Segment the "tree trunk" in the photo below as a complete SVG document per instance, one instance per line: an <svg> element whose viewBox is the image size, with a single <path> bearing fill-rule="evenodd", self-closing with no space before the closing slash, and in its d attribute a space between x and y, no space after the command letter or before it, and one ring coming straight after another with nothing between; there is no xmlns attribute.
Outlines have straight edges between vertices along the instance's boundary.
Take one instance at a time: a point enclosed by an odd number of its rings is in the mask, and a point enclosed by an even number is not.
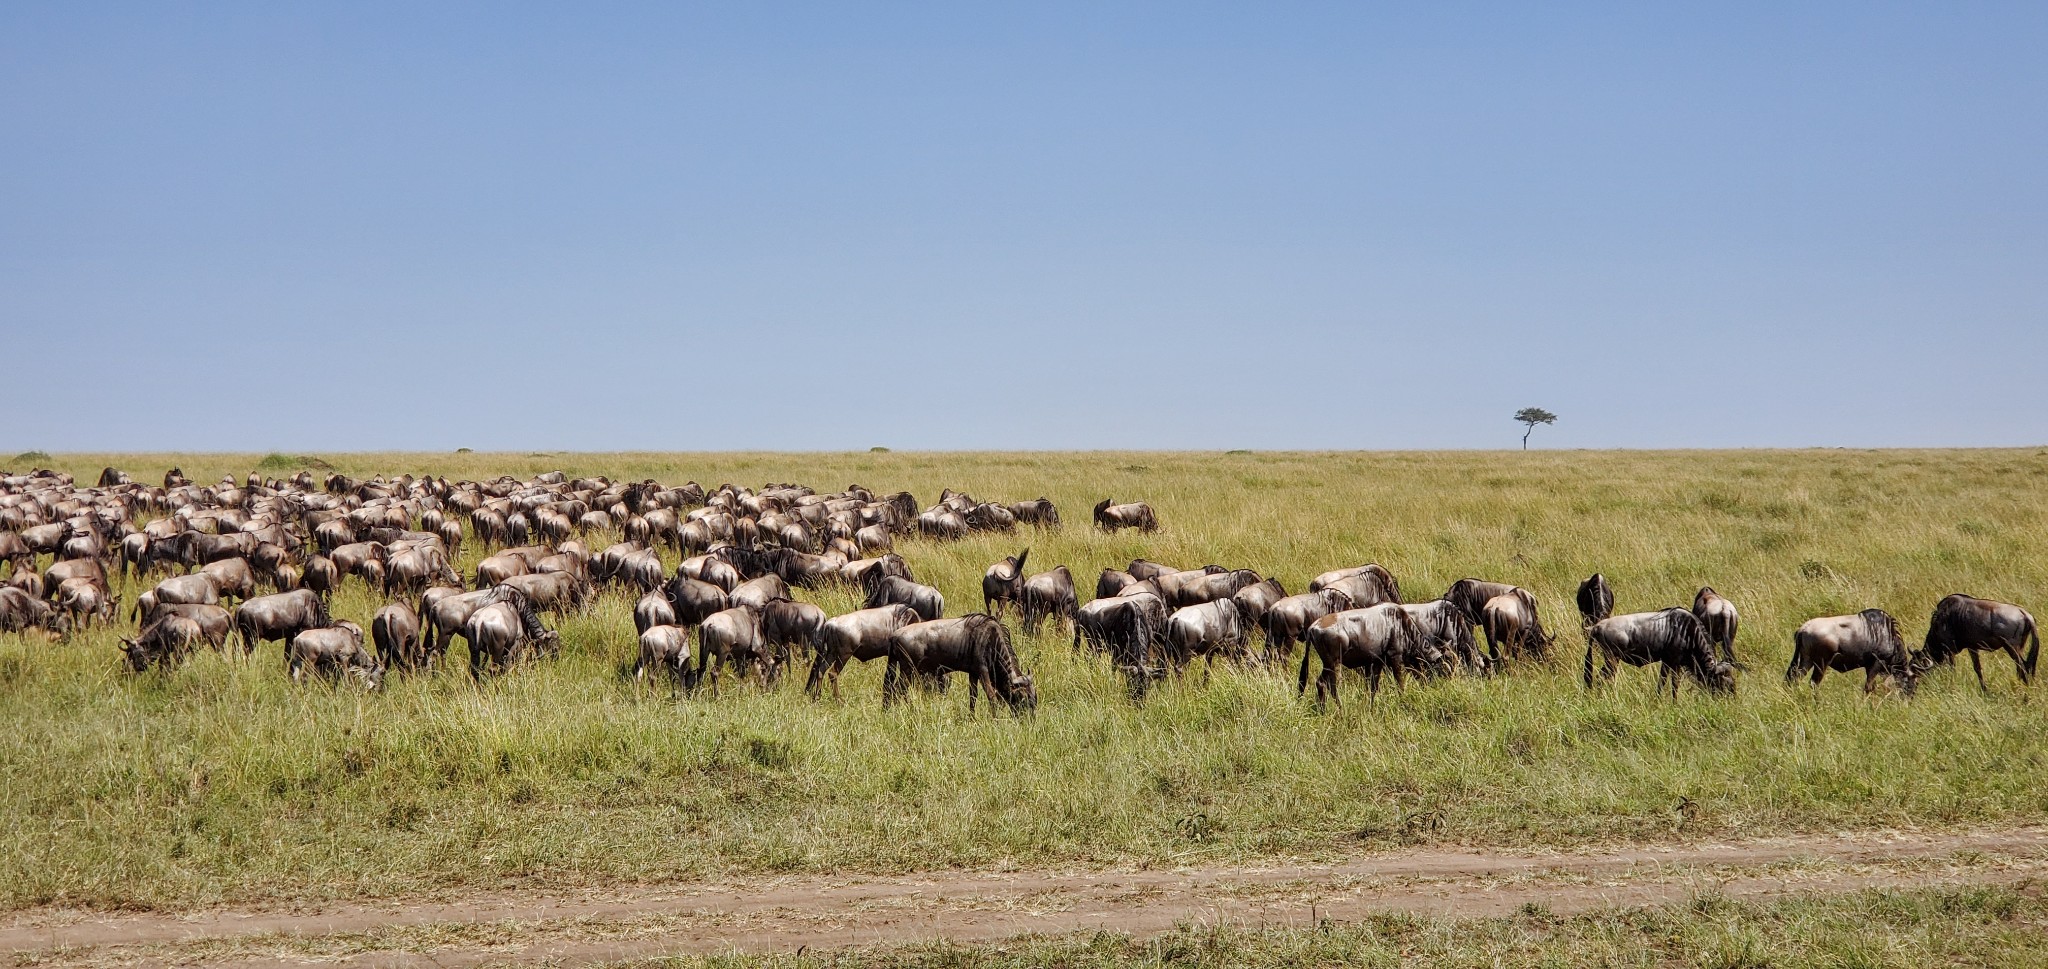
<svg viewBox="0 0 2048 969"><path fill-rule="evenodd" d="M1522 450L1526 451L1528 439L1531 433L1533 433L1533 424L1527 426L1524 437L1522 440Z"/></svg>

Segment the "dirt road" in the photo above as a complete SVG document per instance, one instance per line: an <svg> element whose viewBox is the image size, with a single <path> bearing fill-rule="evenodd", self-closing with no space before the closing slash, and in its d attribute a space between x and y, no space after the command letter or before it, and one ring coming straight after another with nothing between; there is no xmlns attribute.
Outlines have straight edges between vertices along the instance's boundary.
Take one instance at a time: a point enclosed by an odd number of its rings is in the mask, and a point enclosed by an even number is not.
<svg viewBox="0 0 2048 969"><path fill-rule="evenodd" d="M41 910L0 919L0 948L14 963L40 966L206 964L249 966L449 967L500 964L574 965L675 954L815 949L936 939L974 942L1020 935L1106 929L1141 935L1164 931L1183 921L1296 924L1392 911L1451 916L1493 916L1537 904L1557 913L1680 902L1703 890L1739 897L1841 892L1876 887L2011 883L2048 874L2048 828L2023 828L1944 833L1862 832L1804 838L1636 847L1579 853L1523 854L1492 851L1415 851L1362 857L1339 864L1179 870L929 874L924 876L772 879L632 888L559 897L536 891L482 895L449 902L332 905L310 911L212 910L181 914L116 915Z"/></svg>

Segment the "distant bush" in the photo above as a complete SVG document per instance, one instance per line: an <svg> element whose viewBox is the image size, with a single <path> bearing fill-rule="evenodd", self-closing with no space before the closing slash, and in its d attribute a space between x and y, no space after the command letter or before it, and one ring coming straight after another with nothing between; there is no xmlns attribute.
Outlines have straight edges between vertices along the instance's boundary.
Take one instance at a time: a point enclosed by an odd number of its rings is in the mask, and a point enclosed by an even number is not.
<svg viewBox="0 0 2048 969"><path fill-rule="evenodd" d="M54 459L48 452L40 450L30 450L16 455L13 460L18 463L37 462L50 462Z"/></svg>
<svg viewBox="0 0 2048 969"><path fill-rule="evenodd" d="M327 471L333 470L332 464L316 457L300 455L290 455L272 452L258 462L256 469L260 471L285 471L299 469L309 469Z"/></svg>
<svg viewBox="0 0 2048 969"><path fill-rule="evenodd" d="M869 449L870 453L889 453L891 449L883 446L876 446Z"/></svg>
<svg viewBox="0 0 2048 969"><path fill-rule="evenodd" d="M473 453L473 448L461 447L456 449L455 453L460 454L468 454Z"/></svg>

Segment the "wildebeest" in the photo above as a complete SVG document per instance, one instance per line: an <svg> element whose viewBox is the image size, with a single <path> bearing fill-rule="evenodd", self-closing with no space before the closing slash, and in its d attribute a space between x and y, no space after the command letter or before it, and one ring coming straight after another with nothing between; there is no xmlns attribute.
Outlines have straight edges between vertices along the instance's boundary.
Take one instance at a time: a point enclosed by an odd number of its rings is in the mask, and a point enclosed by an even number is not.
<svg viewBox="0 0 2048 969"><path fill-rule="evenodd" d="M461 577L450 564L444 551L436 546L420 546L401 550L389 556L384 580L385 595L416 595L437 580L451 585L461 585Z"/></svg>
<svg viewBox="0 0 2048 969"><path fill-rule="evenodd" d="M1486 657L1477 647L1471 623L1467 622L1461 610L1447 600L1437 599L1426 603L1401 605L1415 624L1417 633L1430 648L1448 659L1455 659L1472 672L1483 673L1490 668Z"/></svg>
<svg viewBox="0 0 2048 969"><path fill-rule="evenodd" d="M1983 677L1979 650L2002 649L2015 661L2017 676L2023 684L2029 683L2035 670L2040 648L2037 625L2032 615L2018 605L1952 593L1940 600L1933 613L1922 651L1930 664L1951 662L1958 652L1968 651L1981 690L1989 692ZM2022 644L2029 646L2024 659L2019 651Z"/></svg>
<svg viewBox="0 0 2048 969"><path fill-rule="evenodd" d="M0 632L18 632L33 628L40 628L55 634L68 633L70 623L60 612L41 597L28 594L25 590L11 586L0 586Z"/></svg>
<svg viewBox="0 0 2048 969"><path fill-rule="evenodd" d="M969 681L969 710L974 711L977 692L986 690L993 701L1000 700L1016 713L1026 713L1036 708L1037 696L1032 678L1020 671L1006 626L989 614L974 615L915 623L898 629L890 638L889 661L884 684L884 705L889 705L899 698L913 678L937 679L954 672L966 673Z"/></svg>
<svg viewBox="0 0 2048 969"><path fill-rule="evenodd" d="M695 675L700 681L708 671L714 692L718 687L722 666L731 665L759 671L764 684L772 684L777 676L777 655L767 642L761 623L761 611L750 603L737 601L733 606L706 619L699 630L699 659Z"/></svg>
<svg viewBox="0 0 2048 969"><path fill-rule="evenodd" d="M1229 598L1239 591L1263 580L1257 572L1247 569L1213 571L1205 569L1186 571L1160 576L1155 580L1169 604L1177 608Z"/></svg>
<svg viewBox="0 0 2048 969"><path fill-rule="evenodd" d="M135 637L122 637L120 648L129 668L135 672L144 672L153 665L173 665L182 661L204 638L204 633L199 624L190 618L178 615L166 615L142 629Z"/></svg>
<svg viewBox="0 0 2048 969"><path fill-rule="evenodd" d="M220 598L247 599L256 589L256 578L254 570L246 559L239 557L232 557L212 561L202 566L196 574L211 577Z"/></svg>
<svg viewBox="0 0 2048 969"><path fill-rule="evenodd" d="M1600 676L1611 681L1621 662L1638 667L1659 663L1658 694L1668 682L1675 698L1680 676L1691 676L1703 689L1724 694L1736 688L1733 664L1717 659L1703 623L1687 609L1673 607L1655 612L1626 614L1605 619L1586 628L1587 649L1581 675L1587 688L1593 687L1593 658L1596 650L1602 658Z"/></svg>
<svg viewBox="0 0 2048 969"><path fill-rule="evenodd" d="M1352 602L1351 608L1362 608L1385 603L1398 603L1397 591L1379 575L1371 572L1359 572L1329 582L1322 589L1341 592Z"/></svg>
<svg viewBox="0 0 2048 969"><path fill-rule="evenodd" d="M1141 558L1132 560L1124 571L1135 581L1141 581L1155 579L1165 575L1177 573L1183 570L1171 566Z"/></svg>
<svg viewBox="0 0 2048 969"><path fill-rule="evenodd" d="M1739 615L1733 603L1721 596L1711 586L1704 586L1697 592L1691 612L1701 620L1709 640L1719 648L1722 659L1732 664L1737 662L1733 648L1739 625Z"/></svg>
<svg viewBox="0 0 2048 969"><path fill-rule="evenodd" d="M1283 598L1268 608L1265 619L1265 649L1268 660L1276 659L1290 651L1312 623L1324 616L1354 607L1353 600L1340 590L1325 588L1311 592Z"/></svg>
<svg viewBox="0 0 2048 969"><path fill-rule="evenodd" d="M1576 603L1582 617L1582 628L1587 628L1611 616L1614 604L1614 596L1603 574L1595 573L1583 582L1577 590Z"/></svg>
<svg viewBox="0 0 2048 969"><path fill-rule="evenodd" d="M1287 597L1284 587L1277 579L1268 578L1236 590L1230 597L1238 603L1247 627L1264 631L1266 615L1273 605Z"/></svg>
<svg viewBox="0 0 2048 969"><path fill-rule="evenodd" d="M634 605L633 615L636 634L644 634L649 628L662 625L678 625L678 617L674 604L669 600L666 590L660 590L642 595Z"/></svg>
<svg viewBox="0 0 2048 969"><path fill-rule="evenodd" d="M292 637L286 648L288 671L293 682L301 682L310 675L332 680L350 674L371 689L381 688L384 669L378 657L364 647L363 631L352 622L343 620L326 627L301 631Z"/></svg>
<svg viewBox="0 0 2048 969"><path fill-rule="evenodd" d="M469 646L472 678L480 679L487 668L499 671L507 670L526 656L528 652L550 653L559 648L559 633L543 626L532 604L522 592L510 587L501 586L488 590L464 623L463 635Z"/></svg>
<svg viewBox="0 0 2048 969"><path fill-rule="evenodd" d="M678 573L663 587L662 594L673 607L677 623L686 627L700 625L704 619L729 607L730 602L725 590L716 585Z"/></svg>
<svg viewBox="0 0 2048 969"><path fill-rule="evenodd" d="M1118 594L1122 589L1138 580L1128 572L1118 569L1104 568L1099 575L1095 593L1097 599L1109 598Z"/></svg>
<svg viewBox="0 0 2048 969"><path fill-rule="evenodd" d="M511 550L506 550L492 555L480 561L476 568L474 587L479 590L489 589L509 578L530 573L533 568L528 558Z"/></svg>
<svg viewBox="0 0 2048 969"><path fill-rule="evenodd" d="M112 593L96 582L81 577L67 580L59 586L55 597L58 607L62 609L73 629L89 628L94 622L110 622L115 619L116 603Z"/></svg>
<svg viewBox="0 0 2048 969"><path fill-rule="evenodd" d="M332 622L324 601L310 591L299 590L250 598L242 602L233 614L235 627L243 643L245 655L254 653L258 643L271 640L289 641L300 632L310 629L328 627Z"/></svg>
<svg viewBox="0 0 2048 969"><path fill-rule="evenodd" d="M372 638L384 665L389 668L403 671L424 667L429 659L422 639L420 618L412 607L402 602L392 602L380 608L373 618L371 629Z"/></svg>
<svg viewBox="0 0 2048 969"><path fill-rule="evenodd" d="M536 573L508 577L498 586L517 589L529 599L535 608L547 611L559 616L582 606L589 590L575 575L559 572Z"/></svg>
<svg viewBox="0 0 2048 969"><path fill-rule="evenodd" d="M1918 677L1931 662L1909 653L1895 619L1881 609L1867 609L1855 614L1818 618L1807 621L1795 631L1793 655L1785 675L1788 684L1809 670L1813 684L1818 685L1827 671L1845 672L1860 669L1866 671L1865 694L1872 691L1881 677L1890 677L1898 682L1903 693L1909 696L1915 691Z"/></svg>
<svg viewBox="0 0 2048 969"><path fill-rule="evenodd" d="M759 611L771 600L791 598L789 585L778 575L768 574L749 579L737 586L728 595L729 602L734 606L747 605Z"/></svg>
<svg viewBox="0 0 2048 969"><path fill-rule="evenodd" d="M762 633L768 645L777 651L778 667L791 662L794 649L799 646L810 648L827 617L823 609L813 604L784 598L767 601L761 611Z"/></svg>
<svg viewBox="0 0 2048 969"><path fill-rule="evenodd" d="M1113 504L1111 499L1106 498L1093 507L1093 520L1096 527L1106 532L1113 532L1123 528L1135 527L1147 533L1157 530L1158 525L1156 517L1149 504L1141 502Z"/></svg>
<svg viewBox="0 0 2048 969"><path fill-rule="evenodd" d="M1021 593L1024 579L1024 568L1030 551L1027 547L1017 555L1009 556L987 568L982 579L982 589L984 600L984 611L1000 618L1006 605L1015 605Z"/></svg>
<svg viewBox="0 0 2048 969"><path fill-rule="evenodd" d="M855 660L864 662L888 656L890 638L898 629L922 621L921 615L908 605L891 604L867 608L828 619L821 625L814 641L814 659L806 682L806 692L818 697L823 682L829 680L834 698L839 698L839 675L848 663Z"/></svg>
<svg viewBox="0 0 2048 969"><path fill-rule="evenodd" d="M1317 678L1317 704L1320 709L1326 698L1337 699L1338 672L1342 668L1358 668L1368 681L1370 696L1376 696L1382 672L1392 672L1397 688L1404 687L1404 670L1431 667L1440 662L1400 603L1384 603L1369 607L1340 611L1323 617L1312 623L1303 638L1306 643L1298 676L1298 694L1305 692L1311 655L1321 660L1321 670Z"/></svg>
<svg viewBox="0 0 2048 969"><path fill-rule="evenodd" d="M862 606L868 610L894 604L906 605L916 611L922 620L931 620L943 617L945 605L944 597L937 588L919 583L897 576L881 576L873 578Z"/></svg>
<svg viewBox="0 0 2048 969"><path fill-rule="evenodd" d="M1018 602L1023 628L1026 633L1035 635L1041 622L1048 617L1061 617L1071 626L1077 606L1077 596L1071 572L1064 564L1051 570L1030 576L1024 581Z"/></svg>
<svg viewBox="0 0 2048 969"><path fill-rule="evenodd" d="M301 583L302 588L312 592L324 599L330 597L340 584L341 573L331 560L322 555L313 555L306 560Z"/></svg>
<svg viewBox="0 0 2048 969"><path fill-rule="evenodd" d="M1547 657L1552 638L1543 627L1537 614L1534 597L1527 590L1516 588L1487 600L1480 610L1481 627L1486 637L1490 662L1499 665L1504 654L1517 657L1526 656L1541 660Z"/></svg>
<svg viewBox="0 0 2048 969"><path fill-rule="evenodd" d="M1009 508L1016 521L1041 527L1060 527L1061 520L1055 504L1044 496L1035 499L1020 501L1013 504Z"/></svg>
<svg viewBox="0 0 2048 969"><path fill-rule="evenodd" d="M1402 602L1398 582L1389 570L1375 562L1355 567L1335 570L1320 574L1310 582L1309 592L1319 591L1343 580L1358 576L1371 575L1377 579L1380 589L1372 598L1373 602ZM1354 583L1347 587L1355 591L1365 587Z"/></svg>
<svg viewBox="0 0 2048 969"><path fill-rule="evenodd" d="M465 591L459 588L433 587L422 593L418 610L421 620L427 655L437 657L446 653L454 637L462 635L469 616L488 600L492 590Z"/></svg>
<svg viewBox="0 0 2048 969"><path fill-rule="evenodd" d="M1494 582L1468 577L1454 582L1441 597L1457 606L1474 626L1481 625L1483 606L1492 598L1516 590L1516 586L1506 583Z"/></svg>
<svg viewBox="0 0 2048 969"><path fill-rule="evenodd" d="M691 679L688 629L671 624L661 624L642 629L638 635L639 653L634 669L634 675L637 680L644 680L651 670L667 671L676 685L688 685Z"/></svg>
<svg viewBox="0 0 2048 969"><path fill-rule="evenodd" d="M1210 665L1218 653L1241 657L1247 643L1247 632L1242 611L1235 601L1226 598L1176 609L1167 618L1165 638L1174 667L1184 666L1199 654Z"/></svg>

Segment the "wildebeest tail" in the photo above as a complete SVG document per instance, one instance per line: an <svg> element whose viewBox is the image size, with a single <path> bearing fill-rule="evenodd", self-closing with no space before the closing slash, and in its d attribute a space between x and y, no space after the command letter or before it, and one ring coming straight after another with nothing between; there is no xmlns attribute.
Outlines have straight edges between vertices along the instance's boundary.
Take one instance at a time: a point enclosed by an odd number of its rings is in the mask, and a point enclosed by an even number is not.
<svg viewBox="0 0 2048 969"><path fill-rule="evenodd" d="M1307 682L1310 657L1314 650L1305 632L1303 639L1303 653L1298 674L1298 695L1304 694Z"/></svg>
<svg viewBox="0 0 2048 969"><path fill-rule="evenodd" d="M1582 677L1584 685L1589 689L1593 686L1593 655L1595 647L1595 638L1590 627L1588 627L1586 639L1586 648L1582 670Z"/></svg>
<svg viewBox="0 0 2048 969"><path fill-rule="evenodd" d="M2027 633L2030 644L2024 663L2030 679L2035 675L2036 665L2040 650L2040 638L2037 625L2030 616Z"/></svg>
<svg viewBox="0 0 2048 969"><path fill-rule="evenodd" d="M333 624L327 604L322 598L316 595L314 599L315 603L315 613L317 625L322 628L328 627Z"/></svg>

